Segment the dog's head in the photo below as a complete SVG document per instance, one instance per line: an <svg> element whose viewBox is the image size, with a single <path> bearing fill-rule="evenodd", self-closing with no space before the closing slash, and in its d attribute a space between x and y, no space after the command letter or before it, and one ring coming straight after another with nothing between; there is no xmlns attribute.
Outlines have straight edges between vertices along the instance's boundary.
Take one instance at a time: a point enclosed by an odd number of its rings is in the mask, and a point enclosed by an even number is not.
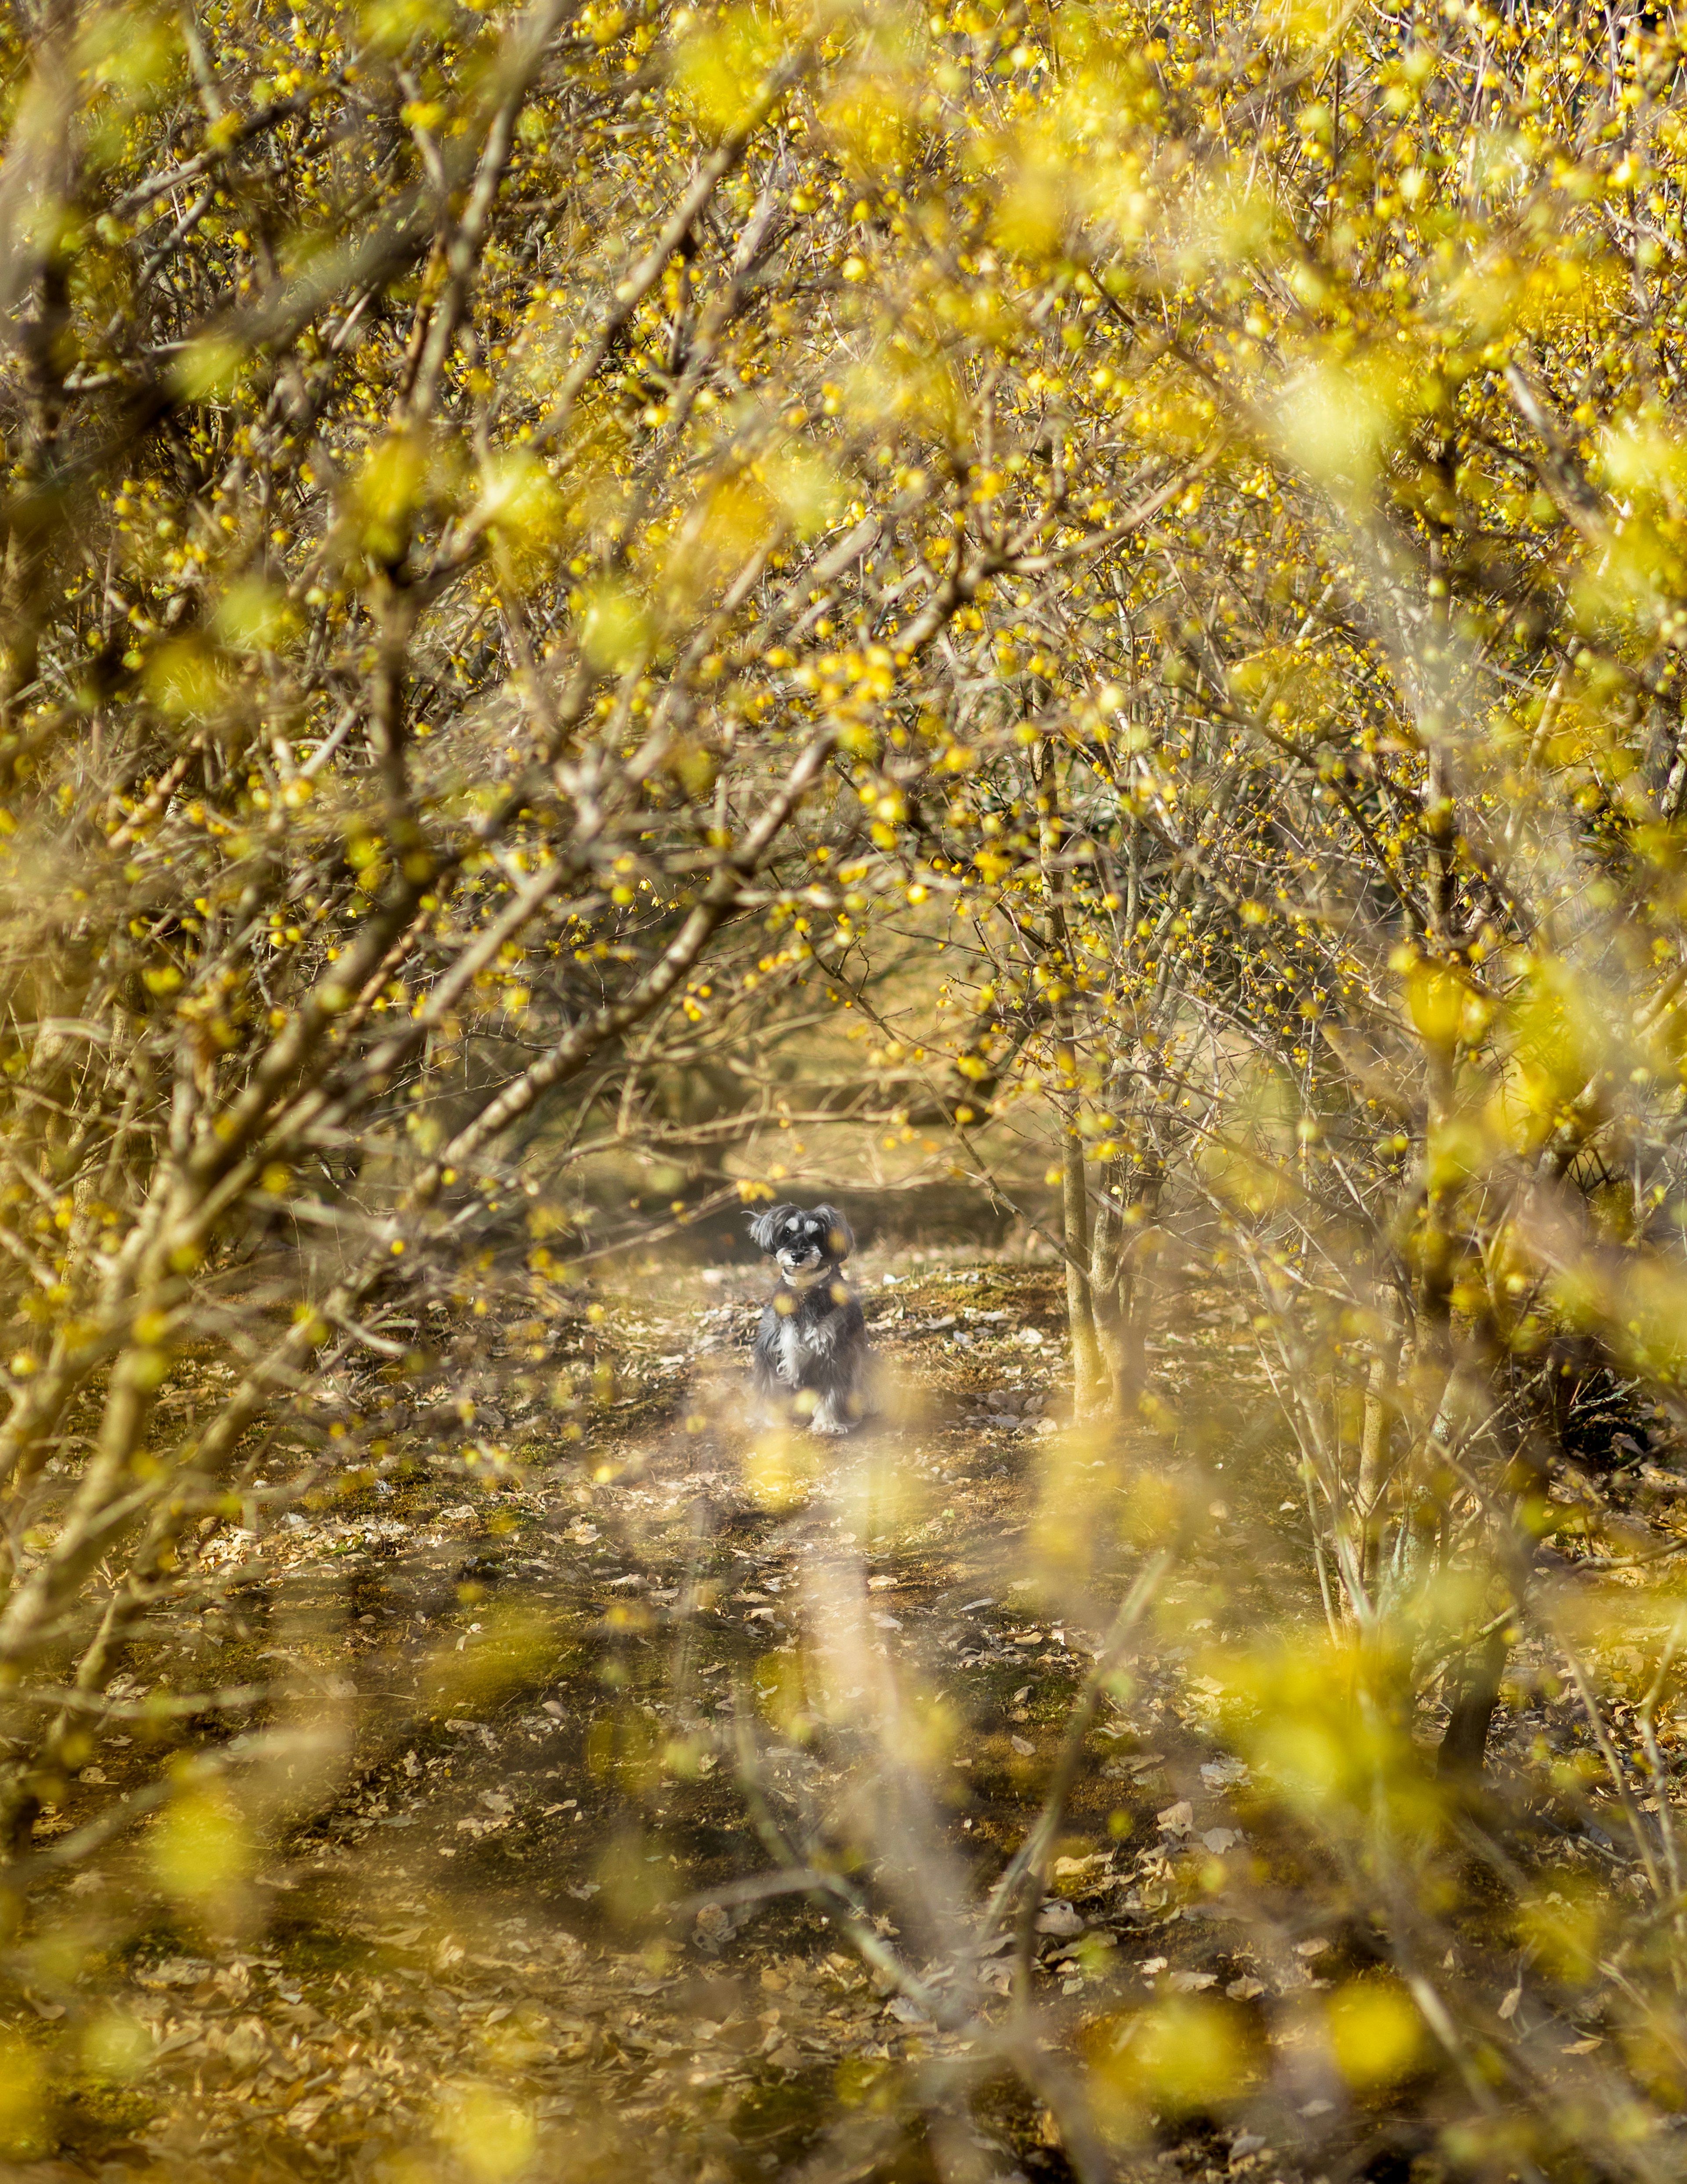
<svg viewBox="0 0 1687 2184"><path fill-rule="evenodd" d="M848 1223L837 1208L827 1203L807 1212L789 1204L779 1204L749 1219L750 1238L760 1251L776 1258L788 1279L816 1279L827 1269L839 1267L854 1248L854 1236Z"/></svg>

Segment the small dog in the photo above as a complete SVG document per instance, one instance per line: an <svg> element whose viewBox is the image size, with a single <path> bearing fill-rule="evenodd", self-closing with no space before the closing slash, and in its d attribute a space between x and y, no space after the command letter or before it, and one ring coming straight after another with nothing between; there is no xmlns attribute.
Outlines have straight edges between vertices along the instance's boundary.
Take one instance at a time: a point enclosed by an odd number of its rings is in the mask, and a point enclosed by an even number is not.
<svg viewBox="0 0 1687 2184"><path fill-rule="evenodd" d="M782 1401L809 1422L812 1431L825 1435L844 1435L860 1421L868 1407L871 1357L862 1308L842 1277L841 1268L854 1247L854 1236L844 1216L830 1204L806 1211L781 1203L749 1220L751 1239L760 1251L777 1259L782 1279L763 1312L754 1346L754 1384L761 1396Z"/></svg>

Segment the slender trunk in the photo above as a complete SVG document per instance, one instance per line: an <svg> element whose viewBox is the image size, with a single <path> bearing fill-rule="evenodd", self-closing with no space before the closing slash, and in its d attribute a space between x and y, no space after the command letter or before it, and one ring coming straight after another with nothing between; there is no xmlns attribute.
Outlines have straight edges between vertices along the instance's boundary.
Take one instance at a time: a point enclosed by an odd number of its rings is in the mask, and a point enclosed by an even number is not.
<svg viewBox="0 0 1687 2184"><path fill-rule="evenodd" d="M1057 1107L1061 1119L1061 1238L1065 1256L1068 1327L1073 1357L1075 1412L1080 1417L1094 1412L1105 1401L1106 1382L1097 1334L1090 1272L1090 1222L1080 1121L1082 1098L1075 1007L1076 965L1066 912L1061 772L1057 757L1045 742L1038 775L1043 824L1041 839L1049 990L1055 1030L1054 1050Z"/></svg>
<svg viewBox="0 0 1687 2184"><path fill-rule="evenodd" d="M1421 1257L1422 1354L1433 1368L1433 1396L1424 1451L1434 1474L1444 1438L1450 1433L1457 1374L1453 1333L1452 1293L1456 1240L1450 1216L1460 1185L1440 1179L1440 1150L1456 1113L1457 1031L1455 1023L1437 1021L1423 1026L1427 1067L1426 1184ZM1506 1635L1495 1631L1466 1655L1451 1690L1450 1716L1438 1755L1438 1775L1451 1784L1478 1784L1509 1648ZM1453 776L1438 717L1431 722L1423 816L1428 857L1429 928L1444 960L1462 950L1456 918L1458 843ZM1505 1552L1503 1529L1497 1546Z"/></svg>
<svg viewBox="0 0 1687 2184"><path fill-rule="evenodd" d="M1465 1661L1451 1702L1450 1717L1438 1753L1437 1774L1449 1783L1471 1785L1481 1780L1488 1734L1500 1698L1500 1685L1509 1649L1505 1635L1497 1632L1485 1640Z"/></svg>
<svg viewBox="0 0 1687 2184"><path fill-rule="evenodd" d="M1092 1304L1103 1368L1110 1379L1111 1407L1120 1416L1132 1412L1142 1394L1146 1380L1146 1346L1155 1295L1152 1272L1157 1237L1155 1223L1162 1179L1159 1167L1120 1158L1105 1169L1092 1234L1089 1264Z"/></svg>
<svg viewBox="0 0 1687 2184"><path fill-rule="evenodd" d="M1079 1416L1095 1411L1105 1399L1107 1377L1103 1366L1089 1274L1090 1249L1088 1196L1082 1141L1069 1118L1062 1150L1062 1239L1065 1248L1067 1315L1073 1355L1075 1407Z"/></svg>
<svg viewBox="0 0 1687 2184"><path fill-rule="evenodd" d="M1396 1319L1391 1312L1386 1329L1380 1337L1369 1368L1364 1399L1359 1470L1354 1502L1360 1573L1366 1592L1373 1597L1380 1567L1383 1532L1382 1503L1391 1465L1392 1393L1397 1379L1402 1336Z"/></svg>
<svg viewBox="0 0 1687 2184"><path fill-rule="evenodd" d="M1115 1406L1123 1413L1134 1409L1144 1391L1146 1379L1146 1349L1153 1295L1148 1251L1139 1248L1148 1239L1139 1237L1125 1253L1115 1289L1116 1312L1114 1338L1109 1347L1109 1365L1112 1374Z"/></svg>

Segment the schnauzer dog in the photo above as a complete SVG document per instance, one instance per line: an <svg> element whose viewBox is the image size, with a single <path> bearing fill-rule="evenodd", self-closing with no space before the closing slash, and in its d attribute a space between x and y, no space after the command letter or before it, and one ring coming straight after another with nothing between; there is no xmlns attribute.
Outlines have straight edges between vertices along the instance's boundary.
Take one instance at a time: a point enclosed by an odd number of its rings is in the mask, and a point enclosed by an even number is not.
<svg viewBox="0 0 1687 2184"><path fill-rule="evenodd" d="M759 1250L777 1260L782 1279L764 1311L754 1346L754 1384L760 1394L808 1418L812 1431L827 1435L844 1435L860 1421L868 1408L871 1357L862 1308L844 1280L841 1268L854 1247L854 1236L844 1216L830 1204L807 1211L781 1203L750 1219L750 1237Z"/></svg>

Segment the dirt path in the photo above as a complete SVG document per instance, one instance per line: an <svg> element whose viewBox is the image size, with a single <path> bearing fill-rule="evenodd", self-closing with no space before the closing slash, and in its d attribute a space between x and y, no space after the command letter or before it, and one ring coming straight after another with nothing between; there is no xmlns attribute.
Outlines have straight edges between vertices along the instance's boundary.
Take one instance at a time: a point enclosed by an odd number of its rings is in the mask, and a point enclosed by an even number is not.
<svg viewBox="0 0 1687 2184"><path fill-rule="evenodd" d="M822 1903L744 1892L771 1864L755 1814L853 1874L909 1963L927 1964L919 1875L876 1868L874 1800L893 1794L844 1724L816 1718L805 1627L829 1583L865 1585L863 1676L894 1691L939 1789L944 1858L982 1893L1024 1837L1102 1627L1165 1514L1061 1425L1066 1385L1055 1277L1039 1268L889 1262L867 1267L871 1313L894 1388L894 1419L851 1441L786 1448L743 1423L741 1359L760 1284L736 1272L668 1294L605 1292L575 1331L599 1385L610 1344L615 1394L576 1442L533 1431L476 1484L462 1456L277 1529L261 1581L234 1591L220 1637L161 1641L135 1680L192 1673L181 1649L221 1645L225 1675L287 1661L294 1717L315 1707L354 1724L357 1762L331 1809L230 1895L231 1933L140 1916L146 1836L65 1892L36 1945L28 2036L70 2075L44 2175L505 2179L921 2176L986 2179L1067 2174L1052 2116L978 2042L944 2031L860 1961ZM1054 2033L1075 2053L1108 2037L1120 2007L1157 1992L1225 1991L1244 2004L1317 1977L1289 1949L1269 1964L1224 1908L1226 1868L1246 1856L1237 1778L1203 1734L1189 1653L1163 1630L1100 1714L1066 1821L1033 1976ZM1237 1591L1242 1534L1272 1546L1272 1513L1213 1501L1204 1552ZM448 1396L466 1432L526 1402L517 1343L500 1384ZM43 1826L72 1827L141 1755L116 1747ZM981 2025L1005 2015L1009 1963L1000 1952L969 1973ZM1173 1583L1164 1613L1202 1631L1200 1557ZM1242 2147L1237 2164L1270 2174L1270 2148ZM425 1443L437 1401L409 1429Z"/></svg>

